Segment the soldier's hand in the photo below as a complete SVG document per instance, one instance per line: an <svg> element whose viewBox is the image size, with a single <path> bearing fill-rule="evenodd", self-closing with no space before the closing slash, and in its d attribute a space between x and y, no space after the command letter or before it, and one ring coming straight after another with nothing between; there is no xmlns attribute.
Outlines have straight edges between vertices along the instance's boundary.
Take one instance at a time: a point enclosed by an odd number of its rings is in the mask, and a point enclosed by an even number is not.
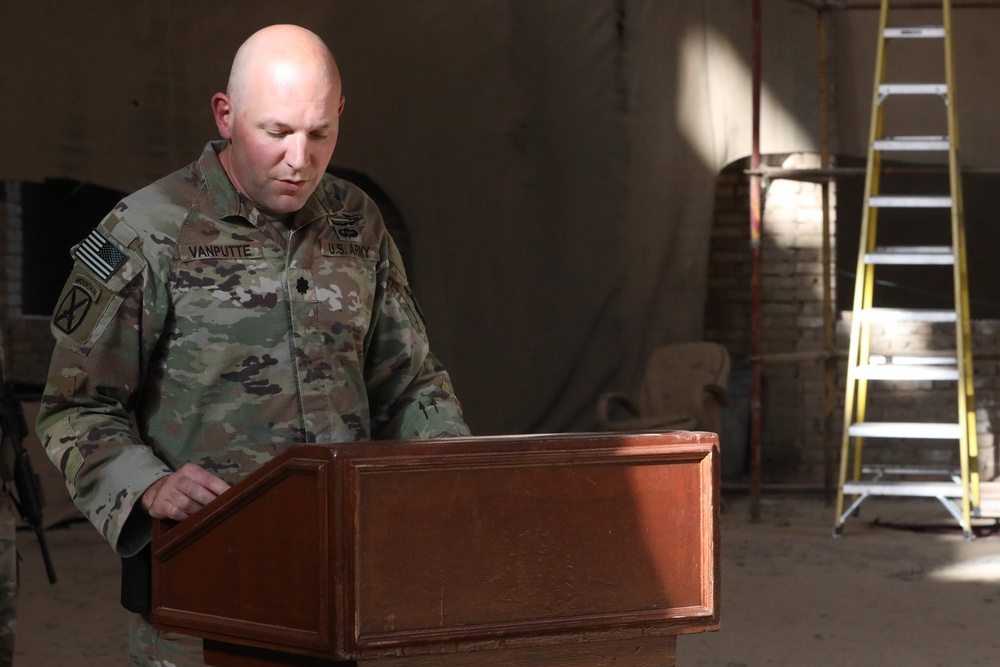
<svg viewBox="0 0 1000 667"><path fill-rule="evenodd" d="M231 486L212 473L193 463L187 463L177 471L156 481L143 493L141 501L143 507L153 519L170 519L180 521L190 516L228 489Z"/></svg>

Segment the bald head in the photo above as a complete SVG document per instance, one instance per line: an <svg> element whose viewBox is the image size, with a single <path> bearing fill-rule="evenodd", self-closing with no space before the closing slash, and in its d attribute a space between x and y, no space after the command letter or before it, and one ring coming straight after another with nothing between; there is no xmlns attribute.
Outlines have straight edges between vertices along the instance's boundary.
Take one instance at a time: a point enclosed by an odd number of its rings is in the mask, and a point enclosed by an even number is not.
<svg viewBox="0 0 1000 667"><path fill-rule="evenodd" d="M299 210L318 185L334 151L339 131L339 117L344 105L339 72L330 50L317 35L301 27L289 25L276 25L257 31L242 45L235 56L226 94L218 93L211 100L217 126L227 145L219 154L220 162L236 189L248 197L260 210L281 216Z"/></svg>
<svg viewBox="0 0 1000 667"><path fill-rule="evenodd" d="M333 55L321 38L307 29L293 25L273 25L262 29L252 35L241 45L234 59L227 87L227 95L237 107L251 87L265 79L280 82L297 76L308 75L320 81L325 81L340 94L341 81L339 71Z"/></svg>

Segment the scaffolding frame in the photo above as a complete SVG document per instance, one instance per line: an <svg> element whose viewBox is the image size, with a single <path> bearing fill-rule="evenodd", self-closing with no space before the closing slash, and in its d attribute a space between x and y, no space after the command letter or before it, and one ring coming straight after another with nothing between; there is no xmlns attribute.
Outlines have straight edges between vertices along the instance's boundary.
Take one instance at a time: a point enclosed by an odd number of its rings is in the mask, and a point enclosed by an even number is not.
<svg viewBox="0 0 1000 667"><path fill-rule="evenodd" d="M833 435L838 358L844 353L835 349L835 316L832 295L832 259L830 205L830 183L841 177L863 177L866 169L832 167L830 163L828 15L832 11L857 10L880 10L881 0L786 0L815 10L817 17L820 155L820 167L797 169L772 168L761 165L760 130L762 76L762 0L753 0L752 9L753 50L752 59L752 148L750 169L746 170L750 183L749 217L750 221L751 277L750 321L751 343L750 447L750 520L758 523L761 515L762 398L761 371L764 363L791 363L824 360L824 433L823 437L824 467L823 493L828 504L833 502L836 450ZM761 254L762 204L767 183L775 179L798 180L819 183L822 189L822 264L824 349L813 352L782 353L763 355L761 351L761 313L762 307L761 278L762 258ZM952 9L1000 9L1000 0L952 0ZM894 0L894 9L940 9L941 0ZM1000 169L962 169L963 173L1000 173ZM892 171L928 173L927 169L899 169Z"/></svg>

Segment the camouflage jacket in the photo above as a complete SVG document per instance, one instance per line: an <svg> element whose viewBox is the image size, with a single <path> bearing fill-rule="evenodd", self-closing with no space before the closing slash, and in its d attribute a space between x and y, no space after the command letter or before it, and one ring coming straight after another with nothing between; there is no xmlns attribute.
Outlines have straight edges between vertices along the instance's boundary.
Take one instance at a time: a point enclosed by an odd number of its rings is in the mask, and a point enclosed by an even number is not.
<svg viewBox="0 0 1000 667"><path fill-rule="evenodd" d="M220 142L209 144L198 161L123 200L73 252L76 264L59 300L51 325L56 342L37 426L51 460L61 470L75 503L122 557L135 553L149 541L149 520L140 508L131 519L132 509L150 483L191 461L234 483L294 443L437 437L468 434L447 373L429 350L424 325L410 291L398 253L373 202L356 187L327 175L289 227L270 221L238 195L218 161Z"/></svg>

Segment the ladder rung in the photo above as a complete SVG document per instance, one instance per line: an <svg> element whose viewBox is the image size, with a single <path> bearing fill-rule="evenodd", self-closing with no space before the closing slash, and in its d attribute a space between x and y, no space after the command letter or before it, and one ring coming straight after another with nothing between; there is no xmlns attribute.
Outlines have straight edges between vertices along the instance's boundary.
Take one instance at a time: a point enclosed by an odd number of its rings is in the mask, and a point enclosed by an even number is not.
<svg viewBox="0 0 1000 667"><path fill-rule="evenodd" d="M876 248L873 252L865 253L864 260L866 264L946 265L954 264L954 254L951 247L947 246L888 246Z"/></svg>
<svg viewBox="0 0 1000 667"><path fill-rule="evenodd" d="M862 474L873 475L883 475L888 474L892 475L941 476L948 477L954 479L960 476L961 472L959 468L947 468L934 466L871 464L867 464L862 466L861 470Z"/></svg>
<svg viewBox="0 0 1000 667"><path fill-rule="evenodd" d="M873 207L884 208L951 208L953 199L949 196L914 196L892 195L874 195L869 198L869 205Z"/></svg>
<svg viewBox="0 0 1000 667"><path fill-rule="evenodd" d="M888 496L936 497L960 498L963 494L963 489L961 484L955 482L885 481L848 481L843 484L843 492L850 495L861 494Z"/></svg>
<svg viewBox="0 0 1000 667"><path fill-rule="evenodd" d="M947 136L900 136L896 137L887 137L874 141L874 149L882 151L947 151L950 147L950 142Z"/></svg>
<svg viewBox="0 0 1000 667"><path fill-rule="evenodd" d="M959 439L961 435L961 428L959 424L951 423L897 422L858 422L849 427L848 434L853 437L880 438L948 439Z"/></svg>
<svg viewBox="0 0 1000 667"><path fill-rule="evenodd" d="M959 377L958 367L936 366L917 366L888 364L860 365L855 370L854 378L868 380L931 381L957 381Z"/></svg>
<svg viewBox="0 0 1000 667"><path fill-rule="evenodd" d="M897 322L906 321L932 323L952 323L957 321L957 316L955 310L906 309L878 308L869 308L856 311L863 321L874 322Z"/></svg>
<svg viewBox="0 0 1000 667"><path fill-rule="evenodd" d="M957 365L956 355L946 356L918 355L897 355L887 357L883 355L871 355L869 358L869 364L890 364L919 366L953 366Z"/></svg>
<svg viewBox="0 0 1000 667"><path fill-rule="evenodd" d="M881 96L894 95L946 95L948 91L947 84L941 83L894 83L892 84L880 84L878 89Z"/></svg>
<svg viewBox="0 0 1000 667"><path fill-rule="evenodd" d="M944 26L911 26L907 27L894 27L886 28L883 34L887 38L945 38L945 32Z"/></svg>

